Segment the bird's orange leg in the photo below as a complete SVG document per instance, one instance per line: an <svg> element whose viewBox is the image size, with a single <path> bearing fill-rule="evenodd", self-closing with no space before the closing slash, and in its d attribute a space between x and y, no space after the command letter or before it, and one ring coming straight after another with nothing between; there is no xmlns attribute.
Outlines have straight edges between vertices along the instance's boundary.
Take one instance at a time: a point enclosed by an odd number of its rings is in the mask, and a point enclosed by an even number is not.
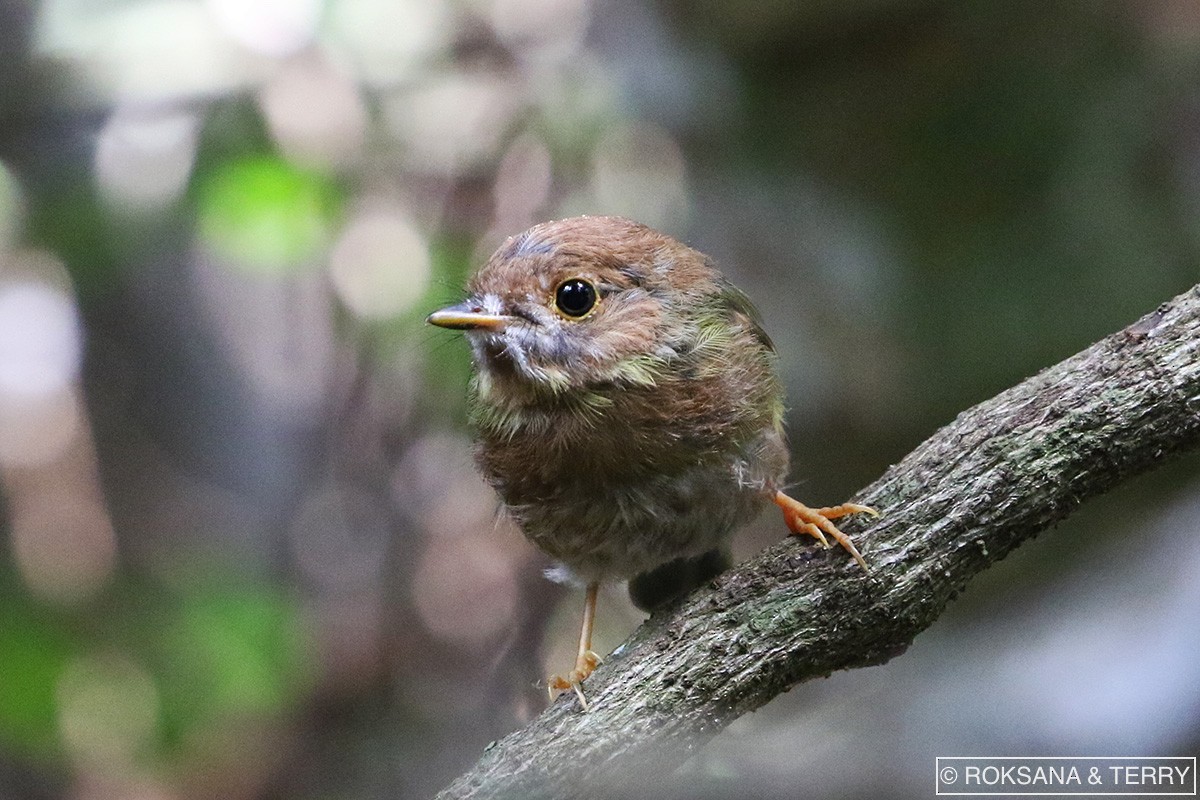
<svg viewBox="0 0 1200 800"><path fill-rule="evenodd" d="M567 676L554 675L549 678L548 683L549 692L552 699L562 692L572 690L576 693L583 710L587 711L589 707L582 689L582 683L595 669L601 660L591 648L592 633L599 587L598 581L588 584L586 595L582 627L577 658L575 667Z"/></svg>
<svg viewBox="0 0 1200 800"><path fill-rule="evenodd" d="M781 508L786 523L793 534L806 534L815 537L826 547L830 546L825 534L832 538L854 557L860 566L866 571L868 565L850 538L836 527L832 520L855 513L864 513L879 517L878 512L867 506L850 503L816 509L811 508L778 490L772 497L773 502Z"/></svg>

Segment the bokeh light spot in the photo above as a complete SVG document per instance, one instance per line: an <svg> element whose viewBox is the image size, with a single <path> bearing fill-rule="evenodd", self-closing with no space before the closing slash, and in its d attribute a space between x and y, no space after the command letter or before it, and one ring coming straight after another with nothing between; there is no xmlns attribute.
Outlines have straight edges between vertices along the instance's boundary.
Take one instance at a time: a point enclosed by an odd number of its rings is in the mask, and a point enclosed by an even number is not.
<svg viewBox="0 0 1200 800"><path fill-rule="evenodd" d="M163 207L180 196L187 184L194 161L197 138L198 121L193 113L181 111L147 112L119 107L108 119L98 138L95 156L95 177L100 190L111 204L141 210L151 210Z"/></svg>
<svg viewBox="0 0 1200 800"><path fill-rule="evenodd" d="M203 241L215 254L232 264L258 272L282 273L313 262L328 242L338 204L338 196L331 182L322 176L298 168L278 158L252 157L223 164L205 177L200 190L200 233Z"/></svg>
<svg viewBox="0 0 1200 800"><path fill-rule="evenodd" d="M406 310L423 295L430 282L430 260L428 244L405 213L395 209L376 209L360 214L348 224L331 252L330 269L333 285L340 299L357 315L369 318L384 318L396 315Z"/></svg>
<svg viewBox="0 0 1200 800"><path fill-rule="evenodd" d="M371 84L392 83L407 76L413 69L433 59L435 55L447 48L452 34L448 4L443 0L424 0L420 2L397 2L393 0L334 0L330 4L326 26L330 43L360 78Z"/></svg>
<svg viewBox="0 0 1200 800"><path fill-rule="evenodd" d="M652 227L667 230L677 229L686 221L690 208L683 155L677 143L663 128L647 123L631 123L616 126L607 133L597 147L593 161L592 192L597 205L593 212L613 213L636 219Z"/></svg>
<svg viewBox="0 0 1200 800"><path fill-rule="evenodd" d="M17 567L32 592L41 598L58 603L76 603L92 595L110 579L116 563L116 537L104 508L96 500L72 495L68 489L24 497L12 527L12 548Z"/></svg>
<svg viewBox="0 0 1200 800"><path fill-rule="evenodd" d="M279 57L294 53L311 42L319 19L322 5L321 0L207 0L207 5L223 30L246 48L265 55Z"/></svg>
<svg viewBox="0 0 1200 800"><path fill-rule="evenodd" d="M6 281L0 280L0 394L20 398L35 398L60 392L75 380L81 356L81 331L71 298L61 289L35 280L21 279Z"/></svg>
<svg viewBox="0 0 1200 800"><path fill-rule="evenodd" d="M94 768L122 773L155 745L159 711L158 692L152 677L143 667L122 656L85 656L69 664L56 685L61 736L70 754L76 759Z"/></svg>
<svg viewBox="0 0 1200 800"><path fill-rule="evenodd" d="M284 154L297 162L319 168L328 168L352 163L362 152L367 124L367 111L358 87L345 75L321 58L297 58L291 60L263 89L259 96L259 103L272 136Z"/></svg>
<svg viewBox="0 0 1200 800"><path fill-rule="evenodd" d="M49 464L65 452L76 439L83 423L82 412L75 389L63 388L57 391L34 395L0 392L0 466L17 467L29 467Z"/></svg>
<svg viewBox="0 0 1200 800"><path fill-rule="evenodd" d="M152 101L214 93L247 81L250 64L222 32L205 8L192 0L141 0L136 2L98 3L87 0L48 0L38 5L34 45L38 53L64 64L75 73L75 90L90 103L99 96Z"/></svg>
<svg viewBox="0 0 1200 800"><path fill-rule="evenodd" d="M513 560L498 537L487 538L479 536L455 537L444 536L432 539L418 566L412 587L415 604L423 624L434 636L468 650L477 651L494 641L511 623L515 615L517 592Z"/></svg>
<svg viewBox="0 0 1200 800"><path fill-rule="evenodd" d="M520 93L512 83L495 74L463 71L450 74L395 93L386 99L383 106L385 120L401 143L412 168L424 172L455 174L476 166L493 156L523 103Z"/></svg>
<svg viewBox="0 0 1200 800"><path fill-rule="evenodd" d="M471 652L490 646L512 623L517 613L517 589L516 572L526 552L521 546L513 546L516 535L508 522L497 523L494 494L472 466L471 444L464 436L442 432L421 437L405 453L393 477L396 501L418 514L425 532L426 547L420 557L410 591L424 627L435 637Z"/></svg>

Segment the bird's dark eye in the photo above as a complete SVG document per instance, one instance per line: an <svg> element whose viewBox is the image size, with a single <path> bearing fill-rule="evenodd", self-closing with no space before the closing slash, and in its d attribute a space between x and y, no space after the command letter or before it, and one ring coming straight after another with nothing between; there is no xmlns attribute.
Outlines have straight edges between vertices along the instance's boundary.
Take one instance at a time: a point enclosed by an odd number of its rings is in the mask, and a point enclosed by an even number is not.
<svg viewBox="0 0 1200 800"><path fill-rule="evenodd" d="M563 282L557 287L555 295L555 303L557 308L563 315L573 318L579 318L584 316L594 308L597 300L597 294L593 285L586 280L579 278L572 278Z"/></svg>

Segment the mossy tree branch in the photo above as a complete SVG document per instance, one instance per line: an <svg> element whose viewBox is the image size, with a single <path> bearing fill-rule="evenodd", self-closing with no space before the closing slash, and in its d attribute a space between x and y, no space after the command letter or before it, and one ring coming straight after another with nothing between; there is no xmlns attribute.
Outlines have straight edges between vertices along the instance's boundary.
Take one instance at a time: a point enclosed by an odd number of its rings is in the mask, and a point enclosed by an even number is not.
<svg viewBox="0 0 1200 800"><path fill-rule="evenodd" d="M841 550L823 551L795 539L780 542L645 622L586 683L592 710L582 714L573 696L563 696L535 721L489 748L478 763L441 793L438 798L579 797L582 790L630 796L676 766L736 718L759 707L797 683L839 670L882 663L903 652L916 635L930 625L968 580L1090 498L1200 442L1200 287L1195 287L1125 329L958 416L854 498L884 512L880 520L847 522L873 567L866 577Z"/></svg>

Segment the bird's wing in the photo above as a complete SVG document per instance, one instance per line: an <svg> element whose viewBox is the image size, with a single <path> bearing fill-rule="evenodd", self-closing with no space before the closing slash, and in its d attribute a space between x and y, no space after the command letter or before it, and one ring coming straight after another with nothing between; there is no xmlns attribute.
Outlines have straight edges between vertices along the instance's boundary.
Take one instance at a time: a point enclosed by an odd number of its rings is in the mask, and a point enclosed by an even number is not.
<svg viewBox="0 0 1200 800"><path fill-rule="evenodd" d="M744 292L728 281L722 281L719 293L720 300L729 310L732 322L740 324L752 333L759 342L770 351L774 351L774 346L770 337L763 327L761 316L751 300Z"/></svg>

